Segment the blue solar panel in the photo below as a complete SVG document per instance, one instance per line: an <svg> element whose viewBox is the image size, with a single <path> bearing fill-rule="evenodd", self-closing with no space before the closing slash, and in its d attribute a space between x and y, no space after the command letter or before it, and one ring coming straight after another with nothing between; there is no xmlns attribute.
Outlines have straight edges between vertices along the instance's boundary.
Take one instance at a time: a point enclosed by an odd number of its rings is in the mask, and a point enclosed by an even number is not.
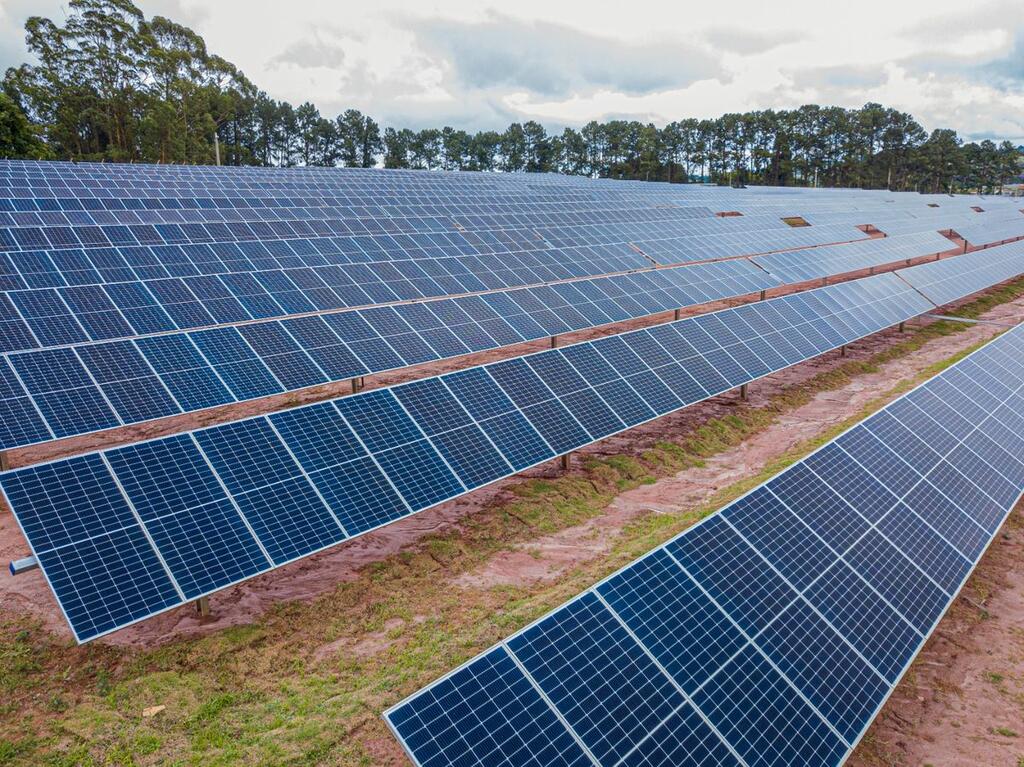
<svg viewBox="0 0 1024 767"><path fill-rule="evenodd" d="M720 670L694 697L694 701L746 762L753 765L836 764L846 751L845 743L822 721L820 716L762 654L751 646L746 648Z"/></svg>
<svg viewBox="0 0 1024 767"><path fill-rule="evenodd" d="M747 642L743 633L666 551L657 551L634 567L623 571L598 587L598 592L686 694L691 694L707 681L711 669L720 667Z"/></svg>
<svg viewBox="0 0 1024 767"><path fill-rule="evenodd" d="M174 340L191 340L205 357L201 391L192 393L180 372L155 371L183 412L222 404L212 380L216 378L240 400L526 341L777 285L781 282L743 260L700 264L649 273L631 273L493 294L369 308L354 312L244 324L249 321L285 316L290 312L337 309L373 301L365 292L357 300L337 302L323 292L351 288L350 277L298 267L254 273L209 274L210 265L244 262L250 270L260 258L244 259L232 249L190 245L187 255L170 246L126 252L97 248L91 258L105 257L148 274L147 281L68 286L60 279L56 290L16 291L26 317L13 304L0 310L0 321L10 327L3 348L13 352L51 343L72 343L178 330ZM778 367L780 356L738 317L729 324L745 331L751 347L731 345L729 354L716 353L710 363L726 374L708 373L720 389L744 375L759 375ZM690 356L676 330L656 330L633 339L653 366ZM117 400L119 419L128 424L164 414L159 406L134 407L123 396ZM819 333L818 343L801 342L802 353L789 350L784 358L790 363L824 347ZM57 267L51 254L37 270L54 275L74 273L71 262ZM187 333L188 329L229 322L244 323L237 327ZM398 261L394 272L409 271L413 262ZM677 283L693 288L688 293L662 287ZM148 336L133 341L144 354ZM714 330L724 327L722 319L707 320ZM30 323L37 323L42 339L32 336ZM318 256L309 262L333 269ZM34 435L39 431L25 425L20 431ZM316 299L310 303L296 297L302 294ZM151 391L139 391L138 397L155 396ZM281 265L288 259L278 254L275 263ZM870 332L861 322L860 334Z"/></svg>
<svg viewBox="0 0 1024 767"><path fill-rule="evenodd" d="M787 604L796 596L795 592L758 552L741 538L722 516L716 516L694 530L692 534L678 539L667 547L668 552L686 569L709 595L731 615L740 628L749 634L756 634Z"/></svg>
<svg viewBox="0 0 1024 767"><path fill-rule="evenodd" d="M565 609L510 640L509 649L600 763L614 764L636 746L648 733L685 703L685 698L595 595L589 594Z"/></svg>
<svg viewBox="0 0 1024 767"><path fill-rule="evenodd" d="M1004 405L1022 407L1024 330L1011 331L764 484L503 643L599 764L648 764L646 753L688 764L677 743L688 741L707 763L838 765L845 759L964 582L981 553L1024 490L1024 474L1013 473L1021 461L998 445L1003 424L993 415ZM980 365L1004 383L999 403L952 444L945 437L921 443L899 418L934 418L927 393L942 392L951 379L973 398L992 390L986 377L965 378L961 372ZM487 732L465 732L452 722L435 719L426 730L437 741L461 736L472 745ZM414 716L431 701L430 687L386 712L391 723ZM486 654L437 684L448 688L486 662ZM965 474L941 458L954 453L979 460ZM416 743L404 742L415 759L420 752ZM1017 489L1012 498L1003 483Z"/></svg>
<svg viewBox="0 0 1024 767"><path fill-rule="evenodd" d="M487 765L499 763L504 760L526 767L588 767L593 763L504 649L495 650L475 668L458 674L430 691L431 705L406 717L396 717L391 723L424 767L443 764ZM440 741L434 735L439 722L455 724L459 732L474 732L480 735L470 740L459 735Z"/></svg>

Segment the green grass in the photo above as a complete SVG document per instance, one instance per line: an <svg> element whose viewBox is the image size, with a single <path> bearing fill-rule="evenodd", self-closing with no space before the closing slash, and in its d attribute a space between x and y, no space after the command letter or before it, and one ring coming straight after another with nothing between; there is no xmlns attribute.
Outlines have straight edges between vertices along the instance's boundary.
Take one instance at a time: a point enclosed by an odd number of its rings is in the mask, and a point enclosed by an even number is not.
<svg viewBox="0 0 1024 767"><path fill-rule="evenodd" d="M586 457L580 471L551 479L528 479L511 486L511 498L461 520L458 530L431 535L417 545L365 567L357 580L340 584L316 600L279 604L254 623L142 651L93 644L78 648L56 639L36 622L0 607L0 765L387 765L396 748L380 716L382 710L681 531L800 458L903 391L963 356L957 355L882 393L859 413L774 460L759 473L719 491L702 506L676 513L641 515L625 526L606 555L580 564L548 583L475 589L452 587L451 579L474 570L496 555L597 517L621 492L697 466L752 437L820 392L839 389L857 377L908 354L934 338L963 330L961 323L939 322L910 329L905 338L867 360L850 360L772 397L765 405L740 405L731 414L707 421L677 441L659 441L637 456ZM1024 294L1024 280L961 309L961 316L972 316ZM377 651L354 652L372 636ZM143 710L164 705L162 712L145 718Z"/></svg>

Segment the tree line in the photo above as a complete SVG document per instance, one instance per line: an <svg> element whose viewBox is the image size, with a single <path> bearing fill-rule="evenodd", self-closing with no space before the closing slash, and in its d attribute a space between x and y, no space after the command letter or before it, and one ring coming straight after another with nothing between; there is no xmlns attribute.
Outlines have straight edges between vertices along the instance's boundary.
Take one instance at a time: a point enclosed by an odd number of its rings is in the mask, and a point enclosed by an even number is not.
<svg viewBox="0 0 1024 767"><path fill-rule="evenodd" d="M196 32L160 15L148 20L130 0L70 0L64 26L38 16L26 22L26 43L37 62L7 69L0 94L0 156L131 162L283 166L332 166L559 173L654 181L888 188L896 190L993 192L1020 178L1022 153L1009 142L964 143L953 129L937 129L928 134L911 115L872 102L859 109L810 105L791 110L765 110L724 115L716 119L680 119L662 127L636 121L610 120L550 133L538 122L512 123L506 130L470 133L450 127L415 130L382 126L354 108L330 119L308 102L297 107L269 97L228 61L210 52Z"/></svg>

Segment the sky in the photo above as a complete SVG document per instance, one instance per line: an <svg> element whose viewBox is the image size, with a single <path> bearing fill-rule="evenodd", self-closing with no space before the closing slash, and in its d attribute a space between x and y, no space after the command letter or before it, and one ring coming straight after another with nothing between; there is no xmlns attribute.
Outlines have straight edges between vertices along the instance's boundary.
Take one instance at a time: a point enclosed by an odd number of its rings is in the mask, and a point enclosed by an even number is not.
<svg viewBox="0 0 1024 767"><path fill-rule="evenodd" d="M166 15L193 28L205 38L209 49L239 66L253 82L274 97L298 104L310 100L328 117L354 106L387 125L417 128L449 125L471 131L502 128L512 121L538 120L550 130L613 118L637 119L662 125L676 119L814 103L858 107L871 100L912 113L926 129L952 127L968 140L1005 139L1024 144L1024 2L1020 0L864 0L844 4L804 0L732 0L728 3L631 1L519 0L512 4L483 0L379 0L359 4L329 0L136 0L147 16ZM27 60L22 25L30 14L64 18L58 0L0 0L0 68Z"/></svg>

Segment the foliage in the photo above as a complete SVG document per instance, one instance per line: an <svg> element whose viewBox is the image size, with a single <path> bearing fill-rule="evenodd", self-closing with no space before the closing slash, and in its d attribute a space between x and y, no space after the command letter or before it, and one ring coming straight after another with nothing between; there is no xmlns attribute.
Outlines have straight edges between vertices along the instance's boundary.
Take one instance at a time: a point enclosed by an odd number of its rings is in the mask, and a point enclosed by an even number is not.
<svg viewBox="0 0 1024 767"><path fill-rule="evenodd" d="M234 164L372 167L520 172L546 172L671 182L708 181L724 184L818 185L929 191L997 191L1003 184L1020 179L1021 154L1010 142L963 143L953 130L939 129L928 135L911 115L872 102L857 110L807 104L797 109L726 114L716 120L683 119L661 127L636 121L612 120L550 135L538 122L514 123L501 133L486 130L473 134L454 128L382 128L370 117L350 108L333 120L322 116L312 103L294 106L269 98L230 63L208 51L202 38L190 29L160 16L148 20L130 0L71 0L65 26L37 16L26 23L27 47L39 63L8 69L2 87L12 103L0 102L0 156L176 163L214 163ZM18 121L22 110L30 125Z"/></svg>
<svg viewBox="0 0 1024 767"><path fill-rule="evenodd" d="M16 157L34 159L46 159L49 155L49 147L39 138L36 128L29 123L27 118L18 105L2 92L0 92L0 157Z"/></svg>

